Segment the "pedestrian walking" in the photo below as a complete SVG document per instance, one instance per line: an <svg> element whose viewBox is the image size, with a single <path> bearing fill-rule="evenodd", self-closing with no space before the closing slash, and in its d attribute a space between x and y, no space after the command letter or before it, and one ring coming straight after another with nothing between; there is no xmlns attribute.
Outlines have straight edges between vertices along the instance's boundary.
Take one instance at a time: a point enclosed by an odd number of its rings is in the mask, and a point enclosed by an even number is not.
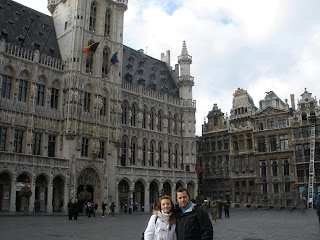
<svg viewBox="0 0 320 240"><path fill-rule="evenodd" d="M124 207L124 211L126 215L127 212L127 204L125 202Z"/></svg>
<svg viewBox="0 0 320 240"><path fill-rule="evenodd" d="M85 211L86 213L86 217L90 216L89 215L89 208L90 202L87 202L86 206L84 207L86 207Z"/></svg>
<svg viewBox="0 0 320 240"><path fill-rule="evenodd" d="M212 220L214 221L215 224L217 221L216 222L217 218L217 208L218 208L216 200L215 200L211 202L210 211L212 216Z"/></svg>
<svg viewBox="0 0 320 240"><path fill-rule="evenodd" d="M78 199L75 199L74 206L74 210L73 217L74 215L74 220L78 220L77 219L79 212L79 206Z"/></svg>
<svg viewBox="0 0 320 240"><path fill-rule="evenodd" d="M174 205L171 198L170 197L165 195L160 198L150 219L147 227L144 233L144 239L147 240L173 240L175 237L175 230L176 226L175 219L175 215L173 211L174 209Z"/></svg>
<svg viewBox="0 0 320 240"><path fill-rule="evenodd" d="M36 198L35 200L32 213L36 213L37 203L38 200Z"/></svg>
<svg viewBox="0 0 320 240"><path fill-rule="evenodd" d="M230 200L226 200L228 201L224 201L224 207L225 217L228 218L229 218L229 212L230 204Z"/></svg>
<svg viewBox="0 0 320 240"><path fill-rule="evenodd" d="M68 220L72 220L74 212L74 204L72 203L72 199L70 199L68 205L67 204L68 214Z"/></svg>
<svg viewBox="0 0 320 240"><path fill-rule="evenodd" d="M222 212L224 204L223 203L220 199L218 202L218 218L221 219L222 217Z"/></svg>
<svg viewBox="0 0 320 240"><path fill-rule="evenodd" d="M103 218L106 210L106 205L103 201L102 204L102 216Z"/></svg>
<svg viewBox="0 0 320 240"><path fill-rule="evenodd" d="M110 206L110 210L111 210L112 217L114 217L114 215L115 205L113 201Z"/></svg>
<svg viewBox="0 0 320 240"><path fill-rule="evenodd" d="M180 187L177 191L176 195L179 206L175 209L176 219L176 228L177 240L183 240L187 239L192 240L199 240L197 239L206 240L213 240L213 229L212 224L208 215L199 205L190 201L190 196L188 190L184 188Z"/></svg>
<svg viewBox="0 0 320 240"><path fill-rule="evenodd" d="M94 218L95 216L94 211L94 207L93 203L89 202L88 203L89 207L88 205L89 213L88 217L91 217L91 213L92 214Z"/></svg>

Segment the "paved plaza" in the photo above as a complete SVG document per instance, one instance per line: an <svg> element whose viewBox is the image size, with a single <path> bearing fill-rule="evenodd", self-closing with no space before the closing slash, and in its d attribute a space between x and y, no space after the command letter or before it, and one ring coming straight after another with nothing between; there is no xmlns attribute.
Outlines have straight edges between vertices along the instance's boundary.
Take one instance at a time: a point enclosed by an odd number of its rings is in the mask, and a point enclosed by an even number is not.
<svg viewBox="0 0 320 240"><path fill-rule="evenodd" d="M94 218L87 218L80 216L77 221L68 221L67 216L57 215L41 215L35 216L31 214L27 216L5 216L0 214L0 233L1 239L14 240L24 239L22 240L62 239L79 240L84 239L91 240L109 239L132 240L136 240L140 239L140 235L146 227L151 214L143 213L135 214L117 214L113 219L110 215L103 218L99 214ZM299 240L319 240L320 236L318 219L315 210L306 210L302 212L298 210L293 211L285 210L278 211L274 210L259 210L237 209L231 209L230 215L230 219L218 219L218 222L214 225L214 239L217 240Z"/></svg>

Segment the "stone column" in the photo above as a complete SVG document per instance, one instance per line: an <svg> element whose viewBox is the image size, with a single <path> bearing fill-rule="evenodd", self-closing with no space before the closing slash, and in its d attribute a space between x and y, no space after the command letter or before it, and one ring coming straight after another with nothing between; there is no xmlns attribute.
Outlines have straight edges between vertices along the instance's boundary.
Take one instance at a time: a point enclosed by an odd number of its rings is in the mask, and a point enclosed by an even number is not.
<svg viewBox="0 0 320 240"><path fill-rule="evenodd" d="M63 210L62 208L61 211L66 212L67 212L67 205L69 201L69 185L68 180L66 180L64 190L63 206ZM68 179L67 177L66 179Z"/></svg>
<svg viewBox="0 0 320 240"><path fill-rule="evenodd" d="M149 186L147 186L145 193L145 204L144 208L145 212L150 212L150 205L149 203L150 199L149 197L150 193Z"/></svg>
<svg viewBox="0 0 320 240"><path fill-rule="evenodd" d="M12 212L16 212L16 182L14 179L11 184L10 202L10 210L8 211Z"/></svg>
<svg viewBox="0 0 320 240"><path fill-rule="evenodd" d="M53 211L52 201L53 193L53 182L52 177L50 177L48 186L47 197L47 207L46 211L50 213Z"/></svg>
<svg viewBox="0 0 320 240"><path fill-rule="evenodd" d="M174 188L172 188L172 200L175 205L176 203L176 189Z"/></svg>
<svg viewBox="0 0 320 240"><path fill-rule="evenodd" d="M31 197L29 199L29 211L32 211L34 206L35 198L35 188L36 184L35 177L31 177L34 179L31 183L31 186L30 186L32 193Z"/></svg>

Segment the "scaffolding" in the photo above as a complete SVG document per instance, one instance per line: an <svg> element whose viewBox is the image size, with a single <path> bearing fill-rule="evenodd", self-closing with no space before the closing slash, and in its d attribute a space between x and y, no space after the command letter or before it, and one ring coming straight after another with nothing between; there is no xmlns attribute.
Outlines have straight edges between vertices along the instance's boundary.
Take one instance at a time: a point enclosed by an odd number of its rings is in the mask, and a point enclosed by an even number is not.
<svg viewBox="0 0 320 240"><path fill-rule="evenodd" d="M313 210L313 205L314 187L314 162L315 144L315 134L316 120L317 120L316 116L311 116L307 118L310 122L311 131L310 142L310 154L309 173L308 194L307 208L312 208Z"/></svg>

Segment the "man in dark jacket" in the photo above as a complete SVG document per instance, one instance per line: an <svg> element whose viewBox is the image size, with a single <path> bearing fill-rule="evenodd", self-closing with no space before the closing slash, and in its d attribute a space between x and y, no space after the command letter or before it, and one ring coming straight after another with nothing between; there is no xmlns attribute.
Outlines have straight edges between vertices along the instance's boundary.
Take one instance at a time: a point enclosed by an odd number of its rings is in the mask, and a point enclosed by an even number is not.
<svg viewBox="0 0 320 240"><path fill-rule="evenodd" d="M212 224L207 213L198 205L190 201L190 196L187 189L183 188L179 188L177 191L177 196L178 206L175 211L176 215L176 228L177 240L213 240L213 229Z"/></svg>
<svg viewBox="0 0 320 240"><path fill-rule="evenodd" d="M71 220L72 220L74 212L74 204L72 203L72 199L70 199L68 205L67 204L68 212L68 219Z"/></svg>

